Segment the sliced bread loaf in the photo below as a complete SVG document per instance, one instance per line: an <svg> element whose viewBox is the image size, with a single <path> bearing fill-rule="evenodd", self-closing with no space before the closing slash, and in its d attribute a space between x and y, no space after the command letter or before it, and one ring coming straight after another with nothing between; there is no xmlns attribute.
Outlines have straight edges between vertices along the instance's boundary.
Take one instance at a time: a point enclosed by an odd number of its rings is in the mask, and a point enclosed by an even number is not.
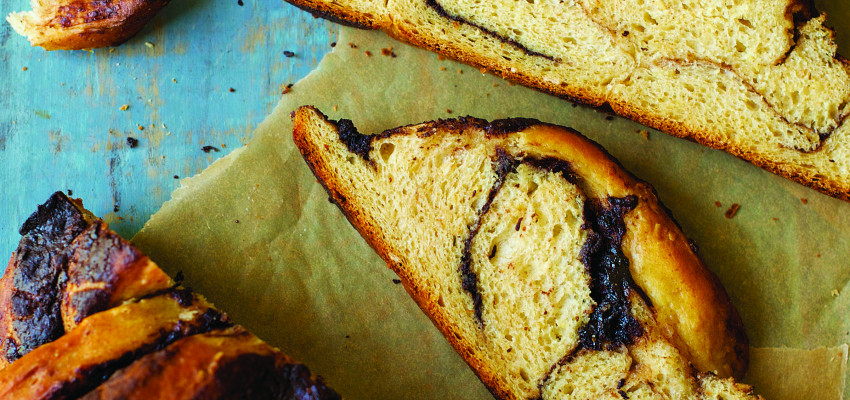
<svg viewBox="0 0 850 400"><path fill-rule="evenodd" d="M575 0L499 1L447 0L287 0L302 7L365 27L382 29L397 38L550 93L600 107L611 107L615 112L652 127L726 151L762 167L839 198L850 200L850 127L844 123L850 111L850 65L837 54L833 31L824 26L825 16L817 13L810 1L722 0L668 2L663 0Z"/></svg>
<svg viewBox="0 0 850 400"><path fill-rule="evenodd" d="M231 321L202 297L176 284L151 260L83 208L82 203L57 192L28 219L21 230L23 237L0 284L0 342L4 351L0 368L0 398L7 399L307 399L340 399L339 395L303 366Z"/></svg>
<svg viewBox="0 0 850 400"><path fill-rule="evenodd" d="M467 117L400 127L373 136L361 135L349 120L331 121L313 107L303 107L294 113L294 140L313 172L352 224L400 277L407 291L494 394L503 399L568 398L726 398L747 398L750 389L714 376L742 375L747 363L747 343L739 317L716 278L704 268L693 247L657 200L651 187L628 174L601 147L568 129L525 119L485 121Z"/></svg>

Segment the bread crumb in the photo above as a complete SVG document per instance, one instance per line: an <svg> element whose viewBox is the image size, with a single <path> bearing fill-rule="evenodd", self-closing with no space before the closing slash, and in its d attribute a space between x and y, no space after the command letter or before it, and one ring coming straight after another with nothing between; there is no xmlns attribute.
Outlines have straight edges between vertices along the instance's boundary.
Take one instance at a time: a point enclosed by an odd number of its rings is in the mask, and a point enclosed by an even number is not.
<svg viewBox="0 0 850 400"><path fill-rule="evenodd" d="M722 205L721 202L717 201L716 202L715 200L714 205L719 208L723 206Z"/></svg>
<svg viewBox="0 0 850 400"><path fill-rule="evenodd" d="M804 205L808 203L808 202L807 198L801 198L800 200L803 205L804 203Z"/></svg>
<svg viewBox="0 0 850 400"><path fill-rule="evenodd" d="M23 71L27 71L28 69L29 68L25 66L23 67L22 68Z"/></svg>
<svg viewBox="0 0 850 400"><path fill-rule="evenodd" d="M372 55L370 51L365 51L365 55L367 56L371 56Z"/></svg>
<svg viewBox="0 0 850 400"><path fill-rule="evenodd" d="M284 85L282 83L281 88L281 95L287 94L287 93L291 92L291 89L293 85L294 84L291 83Z"/></svg>
<svg viewBox="0 0 850 400"><path fill-rule="evenodd" d="M146 42L144 43L148 48L152 48L151 49L155 47L156 46L152 43L150 42Z"/></svg>
<svg viewBox="0 0 850 400"><path fill-rule="evenodd" d="M334 105L334 111L337 111L338 109L338 105Z"/></svg>
<svg viewBox="0 0 850 400"><path fill-rule="evenodd" d="M831 295L834 297L838 297L840 293L841 292L837 289L833 289L831 292Z"/></svg>
<svg viewBox="0 0 850 400"><path fill-rule="evenodd" d="M348 44L352 49L357 48L357 45L351 42L348 43Z"/></svg>
<svg viewBox="0 0 850 400"><path fill-rule="evenodd" d="M486 68L480 68L479 71L480 72L483 74L486 74L488 72Z"/></svg>
<svg viewBox="0 0 850 400"><path fill-rule="evenodd" d="M778 221L779 219L775 217L773 217L772 220L774 221Z"/></svg>
<svg viewBox="0 0 850 400"><path fill-rule="evenodd" d="M725 218L730 219L734 217L738 211L741 205L737 203L733 203L730 207L725 213Z"/></svg>
<svg viewBox="0 0 850 400"><path fill-rule="evenodd" d="M233 93L234 91L235 93L235 89L231 87L230 89L229 87L229 92Z"/></svg>
<svg viewBox="0 0 850 400"><path fill-rule="evenodd" d="M173 83L177 83L177 82L176 78L173 78L171 79Z"/></svg>
<svg viewBox="0 0 850 400"><path fill-rule="evenodd" d="M463 72L462 68L461 70L460 68L458 71L459 74L462 74Z"/></svg>
<svg viewBox="0 0 850 400"><path fill-rule="evenodd" d="M144 130L144 127L142 125L138 125L138 130L140 131Z"/></svg>
<svg viewBox="0 0 850 400"><path fill-rule="evenodd" d="M286 49L283 53L285 57L290 58L295 56L295 53L291 51L287 50Z"/></svg>
<svg viewBox="0 0 850 400"><path fill-rule="evenodd" d="M649 140L649 133L647 130L639 129L641 130L636 130L636 134L637 133L641 134L644 138L645 140Z"/></svg>
<svg viewBox="0 0 850 400"><path fill-rule="evenodd" d="M384 56L390 56L395 59L396 55L392 50L392 47L387 47L389 48L382 48L381 50L381 54Z"/></svg>
<svg viewBox="0 0 850 400"><path fill-rule="evenodd" d="M440 67L440 71L446 71L446 68L444 67Z"/></svg>
<svg viewBox="0 0 850 400"><path fill-rule="evenodd" d="M400 284L401 282L401 280L399 279L392 279L392 282L395 284Z"/></svg>
<svg viewBox="0 0 850 400"><path fill-rule="evenodd" d="M499 87L499 85L500 84L497 83L493 84L493 87Z"/></svg>
<svg viewBox="0 0 850 400"><path fill-rule="evenodd" d="M127 104L125 104L118 108L120 109L118 110L125 111L129 109L129 105Z"/></svg>
<svg viewBox="0 0 850 400"><path fill-rule="evenodd" d="M438 60L440 61L442 61L446 60L446 57L441 54L438 54Z"/></svg>
<svg viewBox="0 0 850 400"><path fill-rule="evenodd" d="M452 110L450 109L446 109L446 112L450 114L452 113Z"/></svg>

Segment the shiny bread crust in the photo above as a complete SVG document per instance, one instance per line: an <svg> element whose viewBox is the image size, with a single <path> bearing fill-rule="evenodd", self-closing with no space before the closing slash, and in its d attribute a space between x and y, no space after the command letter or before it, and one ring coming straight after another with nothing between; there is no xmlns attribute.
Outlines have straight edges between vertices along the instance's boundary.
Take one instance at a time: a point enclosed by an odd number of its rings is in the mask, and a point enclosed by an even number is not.
<svg viewBox="0 0 850 400"><path fill-rule="evenodd" d="M590 196L599 198L637 195L638 207L626 215L627 232L623 239L623 251L630 260L632 277L653 306L662 330L696 367L704 371L713 371L722 376L742 376L748 364L748 344L740 318L716 277L706 268L692 249L688 240L658 200L651 186L628 173L601 147L573 130L540 122L518 132L507 133L504 143L513 142L520 147L512 150L533 156L549 156L565 160L583 180ZM450 321L444 320L433 297L415 285L377 225L350 194L344 184L333 179L332 166L323 161L324 149L320 143L311 142L307 133L309 119L317 112L333 130L338 128L315 108L306 105L294 113L294 141L311 169L350 222L400 278L407 291L492 391L495 374L473 356L473 349L452 330ZM412 133L415 129L397 128L392 134ZM493 393L500 398L508 398L507 393Z"/></svg>

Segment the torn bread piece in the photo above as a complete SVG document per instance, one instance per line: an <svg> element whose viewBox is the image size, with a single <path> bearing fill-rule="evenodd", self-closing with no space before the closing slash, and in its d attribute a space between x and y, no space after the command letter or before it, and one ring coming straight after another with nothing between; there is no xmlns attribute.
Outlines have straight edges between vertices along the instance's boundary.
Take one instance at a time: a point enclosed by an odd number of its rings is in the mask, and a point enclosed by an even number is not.
<svg viewBox="0 0 850 400"><path fill-rule="evenodd" d="M751 398L750 388L718 377L741 376L747 367L748 345L740 319L717 279L703 266L693 247L657 199L651 186L633 177L596 144L569 129L526 119L511 119L489 122L469 117L405 126L371 136L359 134L350 120L331 121L314 108L305 106L294 112L294 140L311 169L352 224L400 278L407 291L496 397L503 399L610 398Z"/></svg>
<svg viewBox="0 0 850 400"><path fill-rule="evenodd" d="M118 45L126 41L140 31L149 20L161 9L168 4L169 0L31 0L32 11L10 13L6 19L18 33L27 37L33 46L40 46L47 50L76 50Z"/></svg>
<svg viewBox="0 0 850 400"><path fill-rule="evenodd" d="M299 399L340 399L339 395L306 368L231 321L202 297L174 282L155 263L82 207L82 202L57 192L28 219L21 231L24 236L0 285L0 321L4 329L0 334L4 349L5 365L0 370L0 398L41 399L85 398L90 399L169 398L178 399L250 398ZM52 335L35 335L43 331Z"/></svg>
<svg viewBox="0 0 850 400"><path fill-rule="evenodd" d="M850 64L836 53L835 33L825 25L827 16L817 13L810 0L674 1L657 0L479 1L455 0L287 0L314 13L367 28L381 29L394 37L554 95L605 108L646 125L730 153L770 171L839 198L850 200L850 126L845 122L850 112Z"/></svg>

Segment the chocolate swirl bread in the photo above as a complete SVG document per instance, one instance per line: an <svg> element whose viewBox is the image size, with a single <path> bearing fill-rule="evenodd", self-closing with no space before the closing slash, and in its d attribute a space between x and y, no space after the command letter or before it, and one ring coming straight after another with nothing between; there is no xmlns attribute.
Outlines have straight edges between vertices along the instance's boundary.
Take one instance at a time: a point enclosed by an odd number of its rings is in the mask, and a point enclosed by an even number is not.
<svg viewBox="0 0 850 400"><path fill-rule="evenodd" d="M717 376L742 375L747 365L747 342L739 317L716 278L702 265L693 247L656 198L652 188L624 171L602 148L572 130L527 119L485 121L469 117L401 127L372 136L360 134L349 120L331 121L311 106L293 112L295 144L336 205L399 277L408 292L492 392L500 399L605 398L751 398L749 388Z"/></svg>
<svg viewBox="0 0 850 400"><path fill-rule="evenodd" d="M836 197L850 201L850 127L845 122L850 111L850 65L837 54L833 31L824 26L825 15L818 14L809 0L676 1L652 0L540 0L536 1L402 0L287 0L316 14L367 28L382 29L394 37L493 72L504 77L550 93L600 107L611 107L616 113L665 132L726 151L766 169Z"/></svg>
<svg viewBox="0 0 850 400"><path fill-rule="evenodd" d="M7 16L7 20L18 33L27 37L33 46L40 46L47 50L69 50L88 49L121 44L139 32L149 20L153 18L159 10L168 4L169 0L31 0L33 11L12 13Z"/></svg>
<svg viewBox="0 0 850 400"><path fill-rule="evenodd" d="M176 284L157 265L84 209L81 203L57 192L25 222L20 232L24 235L0 283L0 341L4 365L0 371L0 399L150 399L154 398L189 399L246 398L291 399L339 399L338 395L307 369L231 321L202 297Z"/></svg>

